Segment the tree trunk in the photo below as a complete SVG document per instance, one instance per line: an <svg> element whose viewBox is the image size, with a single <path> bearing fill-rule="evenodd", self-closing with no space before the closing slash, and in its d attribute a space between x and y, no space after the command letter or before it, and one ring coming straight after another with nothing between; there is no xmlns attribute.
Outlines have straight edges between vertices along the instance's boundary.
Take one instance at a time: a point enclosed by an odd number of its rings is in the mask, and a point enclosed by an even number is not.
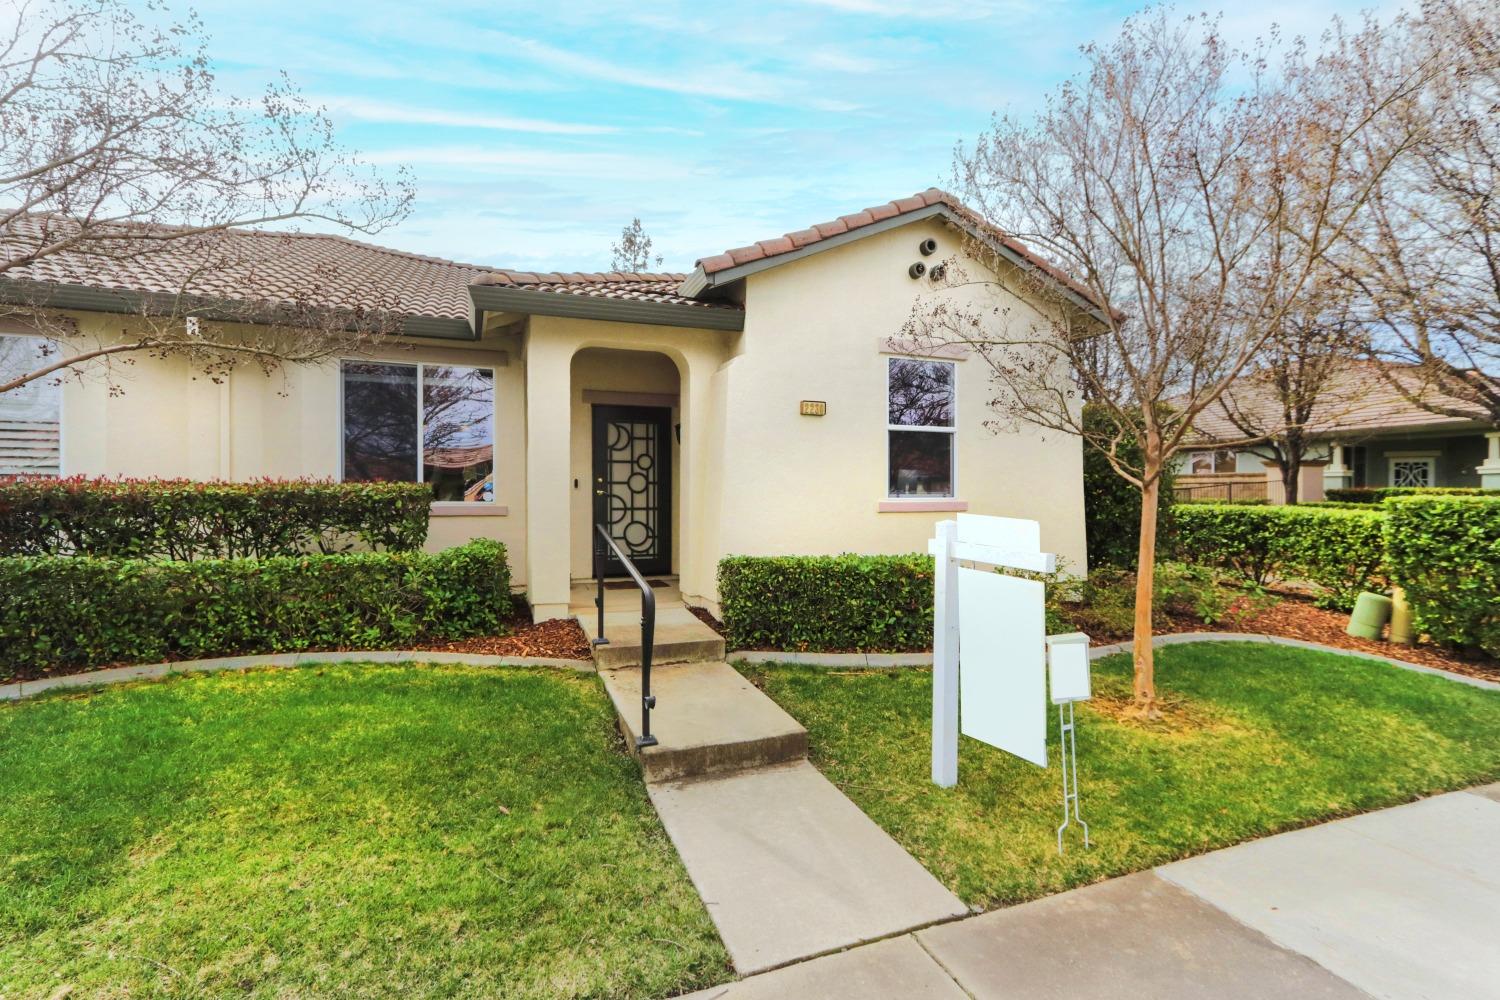
<svg viewBox="0 0 1500 1000"><path fill-rule="evenodd" d="M1134 669L1134 713L1145 719L1158 719L1155 688L1152 614L1161 463L1159 459L1149 455L1145 457L1134 613L1134 638L1133 647Z"/></svg>
<svg viewBox="0 0 1500 1000"><path fill-rule="evenodd" d="M1299 497L1299 488L1301 460L1299 455L1290 455L1281 465L1281 475L1285 497L1284 502L1289 505L1297 504Z"/></svg>

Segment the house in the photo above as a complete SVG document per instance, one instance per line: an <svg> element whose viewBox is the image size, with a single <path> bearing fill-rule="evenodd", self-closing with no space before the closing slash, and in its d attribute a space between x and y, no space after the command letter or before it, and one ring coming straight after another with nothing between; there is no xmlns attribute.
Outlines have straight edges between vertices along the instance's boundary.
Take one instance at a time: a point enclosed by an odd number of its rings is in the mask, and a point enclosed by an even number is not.
<svg viewBox="0 0 1500 1000"><path fill-rule="evenodd" d="M1352 360L1328 380L1304 429L1310 441L1298 486L1299 501L1321 500L1329 488L1399 486L1500 488L1500 431L1479 407L1441 391L1425 382L1414 368ZM1215 443L1245 439L1247 428L1264 431L1279 426L1280 398L1262 379L1243 378L1194 422L1197 446L1180 453L1176 489L1179 497L1265 497L1283 503L1286 496L1272 452L1264 446L1214 447ZM1416 398L1446 413L1417 405Z"/></svg>
<svg viewBox="0 0 1500 1000"><path fill-rule="evenodd" d="M80 342L113 342L135 328L156 297L191 291L198 321L227 323L213 303L305 296L344 309L390 293L401 317L400 335L335 364L285 366L268 374L248 363L212 379L185 358L140 355L116 373L123 393L87 377L0 395L0 473L189 478L320 477L432 482L434 492L429 547L444 547L482 536L504 541L538 619L567 615L572 584L592 575L595 523L604 523L645 575L677 575L685 599L716 609L716 566L722 555L924 551L936 521L964 510L1037 519L1047 548L1081 569L1085 559L1081 442L1025 428L999 434L984 426L993 392L984 363L952 349L914 357L896 337L930 279L912 265L964 255L981 238L997 282L955 293L988 297L1013 312L1092 308L1076 287L1012 241L1000 238L945 193L929 191L701 260L690 274L520 272L413 255L332 236L233 231L234 264L200 270L171 252L114 260L53 256L9 273L0 290L12 302L28 296L72 320ZM3 342L13 368L43 344L14 321ZM1040 297L1026 275L1039 275L1060 294Z"/></svg>

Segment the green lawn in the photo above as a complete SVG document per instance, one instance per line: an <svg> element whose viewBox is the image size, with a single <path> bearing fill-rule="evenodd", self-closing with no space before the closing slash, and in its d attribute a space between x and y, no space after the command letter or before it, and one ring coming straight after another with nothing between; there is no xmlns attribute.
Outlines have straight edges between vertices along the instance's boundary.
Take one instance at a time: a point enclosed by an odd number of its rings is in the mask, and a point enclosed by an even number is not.
<svg viewBox="0 0 1500 1000"><path fill-rule="evenodd" d="M588 997L660 996L730 978L728 959L613 730L608 703L594 678L540 670L369 665L196 675L0 706L0 998L45 997L70 984L72 999L97 996Z"/></svg>
<svg viewBox="0 0 1500 1000"><path fill-rule="evenodd" d="M1051 767L1046 771L965 737L960 746L960 784L948 791L930 784L931 673L926 670L844 670L795 666L741 666L741 670L809 729L814 763L858 805L966 902L987 906L1021 901L1282 830L1500 778L1500 694L1351 657L1248 643L1213 643L1168 647L1157 653L1159 691L1167 700L1168 721L1153 728L1117 720L1129 694L1129 657L1114 656L1094 664L1095 703L1077 707L1081 812L1092 828L1095 847L1085 852L1076 838L1059 858L1054 831L1061 819L1056 711L1048 707Z"/></svg>

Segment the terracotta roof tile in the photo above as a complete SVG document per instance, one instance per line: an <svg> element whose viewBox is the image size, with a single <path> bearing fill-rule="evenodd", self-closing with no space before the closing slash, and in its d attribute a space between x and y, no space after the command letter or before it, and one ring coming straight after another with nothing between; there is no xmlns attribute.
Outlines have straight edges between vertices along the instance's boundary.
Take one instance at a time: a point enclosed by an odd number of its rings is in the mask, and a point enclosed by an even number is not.
<svg viewBox="0 0 1500 1000"><path fill-rule="evenodd" d="M4 272L4 278L135 292L213 296L253 303L310 305L327 308L379 307L404 315L468 321L471 313L470 284L504 285L545 292L739 310L734 303L705 303L676 294L685 275L677 273L538 273L467 264L385 248L334 235L229 230L201 236L180 236L152 243L150 249L140 250L142 238L173 231L165 227L131 227L113 252L64 252ZM50 242L77 225L59 217L38 215L20 218L0 238L0 258L15 260L42 241Z"/></svg>
<svg viewBox="0 0 1500 1000"><path fill-rule="evenodd" d="M1044 273L1086 300L1092 301L1092 297L1086 288L1053 264L1001 232L951 195L937 188L930 188L915 195L879 205L804 229L789 232L779 239L765 240L752 245L764 252L757 256L743 256L743 248L700 259L696 264L704 274L714 274L748 262L777 256L859 228L939 204L944 205L976 234L1021 256Z"/></svg>

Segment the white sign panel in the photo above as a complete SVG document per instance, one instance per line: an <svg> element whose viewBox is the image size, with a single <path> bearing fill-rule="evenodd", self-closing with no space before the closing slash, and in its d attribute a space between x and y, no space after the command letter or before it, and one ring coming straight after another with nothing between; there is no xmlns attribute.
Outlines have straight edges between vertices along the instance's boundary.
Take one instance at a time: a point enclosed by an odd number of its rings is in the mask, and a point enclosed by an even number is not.
<svg viewBox="0 0 1500 1000"><path fill-rule="evenodd" d="M1087 700L1091 697L1089 658L1089 637L1083 633L1068 633L1047 637L1046 641L1052 701L1057 704Z"/></svg>
<svg viewBox="0 0 1500 1000"><path fill-rule="evenodd" d="M1044 585L1040 582L1005 576L992 571L962 568L958 569L960 732L1039 765L1046 767L1046 691Z"/></svg>

